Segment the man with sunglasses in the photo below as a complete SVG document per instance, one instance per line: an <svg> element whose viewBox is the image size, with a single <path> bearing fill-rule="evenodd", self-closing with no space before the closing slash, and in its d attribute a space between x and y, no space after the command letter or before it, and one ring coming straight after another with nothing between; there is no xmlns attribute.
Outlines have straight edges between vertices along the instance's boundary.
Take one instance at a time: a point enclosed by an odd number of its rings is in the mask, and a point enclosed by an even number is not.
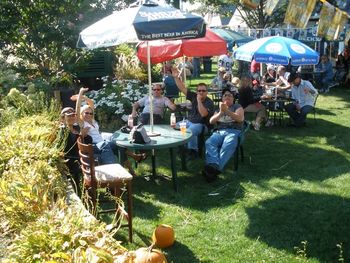
<svg viewBox="0 0 350 263"><path fill-rule="evenodd" d="M154 124L163 124L164 107L167 107L174 111L176 110L176 105L168 98L162 95L162 89L160 84L154 84L152 91L153 97L153 116ZM136 117L138 108L143 107L144 107L141 115L141 119L140 122L145 125L150 123L150 98L148 95L133 104L132 115L134 118Z"/></svg>
<svg viewBox="0 0 350 263"><path fill-rule="evenodd" d="M186 127L191 131L193 135L188 143L188 147L190 158L198 157L198 137L203 131L206 132L208 131L209 119L212 115L214 111L214 106L213 101L206 96L208 95L207 86L205 83L199 83L197 86L197 91L196 93L187 89L184 83L179 78L180 73L175 67L172 71L173 76L179 89L186 97L186 99L191 101L192 107L189 113L187 122Z"/></svg>
<svg viewBox="0 0 350 263"><path fill-rule="evenodd" d="M232 92L226 87L222 92L222 101L220 104L219 110L210 118L210 124L217 125L213 133L207 140L205 144L206 146L206 164L202 173L208 182L213 182L223 170L226 164L233 155L238 143L238 137L243 126L244 116L244 111L240 104L234 104L234 97Z"/></svg>

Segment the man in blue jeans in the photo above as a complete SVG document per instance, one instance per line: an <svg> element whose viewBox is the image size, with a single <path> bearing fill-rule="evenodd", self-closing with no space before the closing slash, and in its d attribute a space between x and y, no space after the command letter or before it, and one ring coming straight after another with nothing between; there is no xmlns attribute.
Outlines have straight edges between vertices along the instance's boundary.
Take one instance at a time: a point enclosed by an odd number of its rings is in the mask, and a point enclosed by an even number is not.
<svg viewBox="0 0 350 263"><path fill-rule="evenodd" d="M314 106L315 98L318 93L317 91L311 83L311 82L302 79L298 73L292 73L289 77L288 81L292 86L291 93L292 91L292 99L295 101L285 106L286 111L291 118L293 122L291 126L300 127L305 124L307 114L312 111Z"/></svg>
<svg viewBox="0 0 350 263"><path fill-rule="evenodd" d="M192 132L192 136L188 143L189 157L192 158L198 157L198 137L203 131L207 133L208 129L207 124L209 123L209 119L212 115L214 111L214 105L212 100L207 97L208 94L207 85L203 83L199 83L197 86L197 92L189 91L179 77L180 74L177 68L173 68L172 71L173 76L180 91L185 95L187 100L190 100L192 107L189 113L186 127L188 129Z"/></svg>
<svg viewBox="0 0 350 263"><path fill-rule="evenodd" d="M233 155L238 143L238 137L243 126L244 116L244 110L240 104L235 104L233 93L226 87L222 92L222 101L220 104L219 110L210 118L210 124L216 125L213 134L206 140L206 164L202 173L208 182L213 182L223 170L226 164Z"/></svg>

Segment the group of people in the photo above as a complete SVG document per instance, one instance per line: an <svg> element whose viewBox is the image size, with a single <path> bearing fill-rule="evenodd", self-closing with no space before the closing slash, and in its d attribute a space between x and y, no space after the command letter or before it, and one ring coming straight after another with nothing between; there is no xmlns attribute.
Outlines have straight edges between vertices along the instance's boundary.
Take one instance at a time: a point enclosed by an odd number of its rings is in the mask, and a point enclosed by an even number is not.
<svg viewBox="0 0 350 263"><path fill-rule="evenodd" d="M275 90L280 93L290 90L293 103L286 105L285 109L291 118L294 126L300 127L305 123L306 115L312 110L314 103L314 96L318 93L310 82L302 79L298 73L289 73L284 66L276 67L268 64L266 73L261 79L248 75L239 78L232 78L232 74L222 67L218 71L218 76L227 74L231 77L218 88L221 94L221 101L216 111L213 101L208 95L208 85L204 83L197 84L196 91L189 90L181 78L181 71L176 67L168 68L168 74L173 80L175 85L191 104L186 121L186 128L191 131L192 136L187 145L188 160L199 157L199 135L207 133L211 129L211 135L205 142L206 163L203 169L202 173L208 181L213 181L223 170L226 164L234 153L238 142L238 137L243 126L246 111L257 114L253 124L254 129L258 130L262 124L268 125L268 117L265 105L261 101L266 94L269 85L273 85ZM76 140L79 135L88 143L92 143L96 154L101 164L117 163L117 153L116 144L110 141L110 136L105 136L100 131L99 126L94 117L94 102L83 94L88 90L83 87L77 95L72 96L72 100L76 101L76 109L70 108L64 108L61 113L61 129L69 132L66 149L66 156L70 160L68 164L73 174L77 174L79 167ZM176 108L174 101L163 95L163 86L158 83L153 85L152 91L153 103L153 116L154 124L160 124L165 123L164 119L165 107L175 112ZM133 104L131 116L136 117L140 108L142 108L139 119L142 124L150 124L150 97L147 95ZM122 155L130 157L140 162L146 158L145 154L136 154L126 151ZM131 173L134 173L128 160L122 165L127 167ZM74 178L78 186L78 178Z"/></svg>

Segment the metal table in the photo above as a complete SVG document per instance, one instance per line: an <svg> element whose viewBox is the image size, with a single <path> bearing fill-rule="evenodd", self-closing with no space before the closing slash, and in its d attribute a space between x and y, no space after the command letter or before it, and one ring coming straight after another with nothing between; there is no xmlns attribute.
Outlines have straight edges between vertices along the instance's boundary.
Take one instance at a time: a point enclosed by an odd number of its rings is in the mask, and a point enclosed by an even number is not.
<svg viewBox="0 0 350 263"><path fill-rule="evenodd" d="M134 150L151 150L153 151L161 149L169 149L170 155L172 176L173 186L175 191L177 191L177 176L176 161L176 157L173 150L179 147L183 147L189 140L192 136L191 131L187 130L184 134L168 125L154 125L153 129L154 133L161 134L158 136L151 137L151 142L147 144L137 144L130 142L129 134L123 133L119 130L114 133L112 137L112 141L115 142L118 148ZM152 154L152 176L154 180L156 173L155 154ZM182 153L181 157L182 169L186 170L186 164L184 152L186 151L181 151ZM149 132L150 130L150 126L145 124L146 131ZM123 156L120 152L119 156L122 157Z"/></svg>

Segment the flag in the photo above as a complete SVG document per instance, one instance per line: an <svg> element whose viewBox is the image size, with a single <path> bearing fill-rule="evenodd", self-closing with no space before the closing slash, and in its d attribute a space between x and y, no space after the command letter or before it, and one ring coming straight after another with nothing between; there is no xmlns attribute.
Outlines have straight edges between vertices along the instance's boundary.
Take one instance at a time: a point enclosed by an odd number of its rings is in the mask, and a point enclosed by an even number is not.
<svg viewBox="0 0 350 263"><path fill-rule="evenodd" d="M344 30L343 29L345 25L348 20L348 17L346 13L341 10L337 9L336 10L334 16L332 17L332 21L328 28L327 32L326 33L325 38L330 41L338 39L340 32Z"/></svg>
<svg viewBox="0 0 350 263"><path fill-rule="evenodd" d="M326 36L328 29L330 26L331 25L333 16L334 16L335 10L334 6L328 3L329 2L324 2L322 7L321 9L319 21L317 29L317 36L324 37Z"/></svg>
<svg viewBox="0 0 350 263"><path fill-rule="evenodd" d="M240 0L240 2L242 5L247 7L253 9L257 8L260 3L260 0Z"/></svg>
<svg viewBox="0 0 350 263"><path fill-rule="evenodd" d="M294 26L300 28L305 28L311 15L314 8L317 0L310 0L306 1L302 0L291 0L288 5L286 14L285 15L284 23L286 23Z"/></svg>

